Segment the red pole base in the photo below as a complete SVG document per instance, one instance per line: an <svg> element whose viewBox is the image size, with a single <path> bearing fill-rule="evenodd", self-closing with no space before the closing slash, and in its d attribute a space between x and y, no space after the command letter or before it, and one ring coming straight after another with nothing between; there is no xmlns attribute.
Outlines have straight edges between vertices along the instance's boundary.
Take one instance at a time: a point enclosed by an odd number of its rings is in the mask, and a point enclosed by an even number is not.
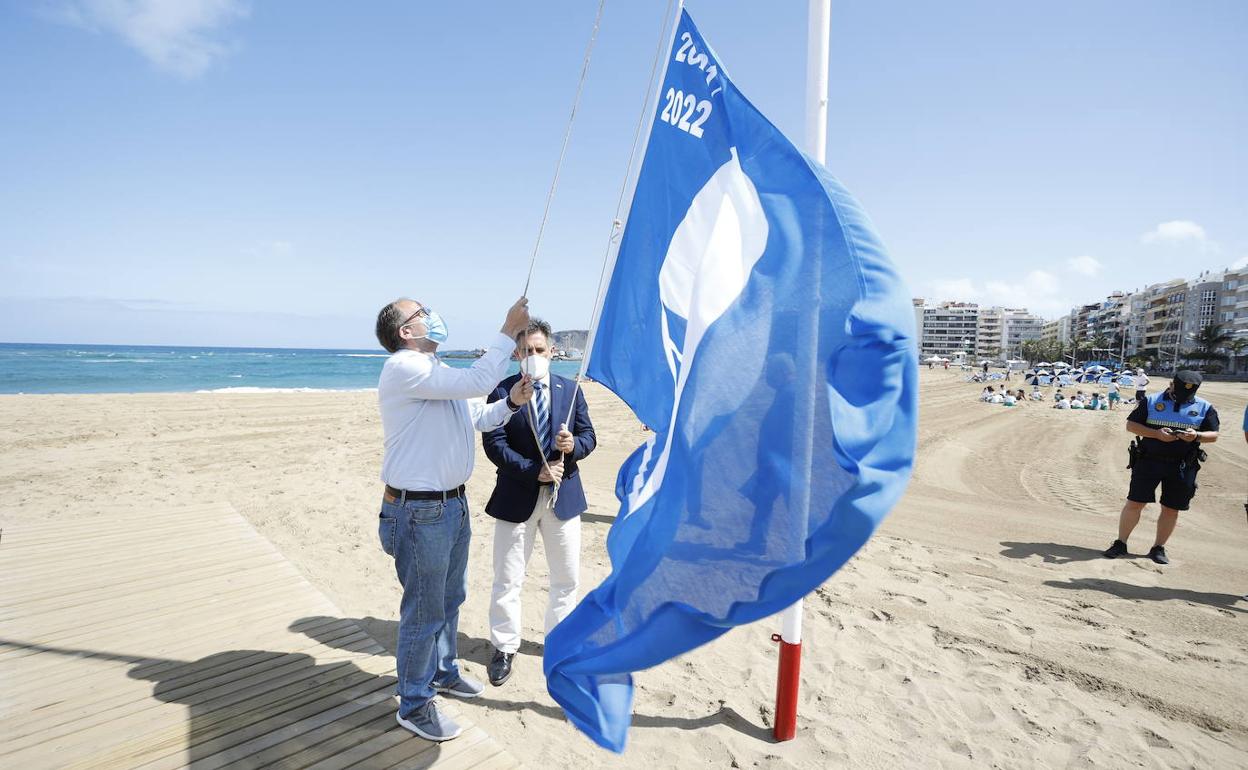
<svg viewBox="0 0 1248 770"><path fill-rule="evenodd" d="M777 741L787 741L795 738L796 728L797 706L800 677L801 643L793 644L784 641L779 634L773 634L772 640L780 643L776 699L775 722L773 734Z"/></svg>

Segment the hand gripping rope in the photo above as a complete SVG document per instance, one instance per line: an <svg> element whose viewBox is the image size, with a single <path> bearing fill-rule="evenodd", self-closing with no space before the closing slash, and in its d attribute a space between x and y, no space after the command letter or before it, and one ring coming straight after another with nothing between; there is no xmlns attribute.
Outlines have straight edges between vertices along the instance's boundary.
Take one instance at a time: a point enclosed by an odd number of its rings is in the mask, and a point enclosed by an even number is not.
<svg viewBox="0 0 1248 770"><path fill-rule="evenodd" d="M618 244L625 222L624 207L649 102L655 88L654 79L658 64L668 38L667 29L675 0L668 0L660 28L660 35L653 59L623 181L620 189L615 212L608 235L585 351L576 377L567 415L560 425L561 431L571 424L576 402L592 352L596 329L601 309L612 249ZM606 1L600 0L589 42L586 49L579 81L541 220L526 279L523 295L527 295L569 141ZM547 504L552 510L556 504L562 479L552 472L547 458L543 454L542 465L554 486ZM528 402L530 432L540 450L542 442L536 431L536 407L531 398ZM517 341L517 357L522 360L526 357L523 343ZM684 1L677 2L677 16ZM561 452L560 463L565 458Z"/></svg>

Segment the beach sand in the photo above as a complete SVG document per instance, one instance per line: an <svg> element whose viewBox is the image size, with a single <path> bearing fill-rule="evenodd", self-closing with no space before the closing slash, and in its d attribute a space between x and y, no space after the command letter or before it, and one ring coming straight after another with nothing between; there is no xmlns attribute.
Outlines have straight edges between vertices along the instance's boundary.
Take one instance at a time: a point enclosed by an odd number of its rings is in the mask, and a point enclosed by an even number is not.
<svg viewBox="0 0 1248 770"><path fill-rule="evenodd" d="M1242 506L1248 487L1248 451L1240 427L1248 385L1207 383L1201 392L1218 406L1225 427L1200 477L1200 491L1168 546L1174 564L1162 568L1143 558L1109 561L1098 556L1113 538L1127 484L1125 411L1069 413L1036 403L1010 409L975 402L981 386L963 382L961 373L923 370L919 460L907 496L857 558L807 599L798 739L777 745L770 737L776 658L773 620L734 630L704 648L636 676L635 722L623 757L599 749L568 725L544 689L540 656L546 573L541 545L535 551L524 596L526 637L512 680L462 709L515 756L532 767L807 767L1248 766L1248 601L1248 527ZM0 396L0 527L18 529L26 522L73 519L90 528L93 515L118 507L161 511L196 501L229 501L346 613L393 650L399 591L391 564L376 542L381 434L374 393ZM587 389L600 449L582 464L590 507L584 521L583 587L594 587L609 571L602 543L617 509L612 489L618 464L646 437L629 410L599 385ZM495 473L478 448L477 470L469 484L474 530L467 601L461 616L461 652L470 675L486 678L492 522L482 511ZM1156 506L1149 508L1130 546L1139 555L1152 543Z"/></svg>

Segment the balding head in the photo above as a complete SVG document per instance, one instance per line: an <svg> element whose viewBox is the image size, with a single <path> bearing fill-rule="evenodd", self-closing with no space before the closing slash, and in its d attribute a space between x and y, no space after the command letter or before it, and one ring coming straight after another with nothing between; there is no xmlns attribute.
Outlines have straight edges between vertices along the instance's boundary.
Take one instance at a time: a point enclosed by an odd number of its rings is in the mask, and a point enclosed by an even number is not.
<svg viewBox="0 0 1248 770"><path fill-rule="evenodd" d="M377 317L375 331L378 341L387 352L393 353L406 347L408 340L403 337L400 332L400 326L419 310L420 305L410 298L400 298L393 301L382 308Z"/></svg>

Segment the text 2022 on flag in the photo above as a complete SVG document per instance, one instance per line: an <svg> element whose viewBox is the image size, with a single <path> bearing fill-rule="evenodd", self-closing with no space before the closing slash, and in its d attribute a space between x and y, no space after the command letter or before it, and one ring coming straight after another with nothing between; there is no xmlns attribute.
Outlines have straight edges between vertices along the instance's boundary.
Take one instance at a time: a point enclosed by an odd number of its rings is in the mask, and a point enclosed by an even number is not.
<svg viewBox="0 0 1248 770"><path fill-rule="evenodd" d="M911 301L860 205L824 169L808 160L739 93L687 14L681 14L628 221L603 308L588 374L617 393L656 433L623 464L616 485L622 508L607 540L613 571L547 638L544 665L549 691L576 725L602 746L621 752L631 718L632 673L664 662L740 625L774 614L820 585L861 547L904 491L915 450L917 361Z"/></svg>

